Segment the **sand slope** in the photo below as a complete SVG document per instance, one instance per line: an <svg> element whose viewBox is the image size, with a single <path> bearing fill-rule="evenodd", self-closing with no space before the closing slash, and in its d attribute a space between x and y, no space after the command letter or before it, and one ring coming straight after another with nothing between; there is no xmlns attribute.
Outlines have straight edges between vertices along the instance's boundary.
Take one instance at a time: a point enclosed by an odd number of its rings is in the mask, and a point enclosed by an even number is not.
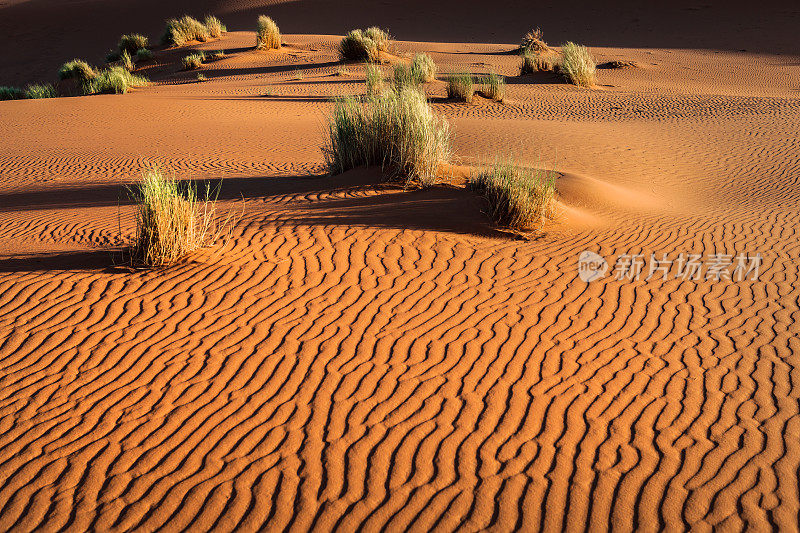
<svg viewBox="0 0 800 533"><path fill-rule="evenodd" d="M409 192L379 185L378 171L362 169L335 178L320 176L322 127L329 96L363 92L362 67L336 64L334 36L288 35L282 52L250 53L252 34L236 32L201 48L233 50L227 59L203 67L211 82L194 83L192 74L152 70L158 85L127 95L0 103L0 130L15 133L3 139L0 176L0 528L21 530L236 529L373 531L618 529L797 528L800 454L797 237L800 103L796 91L797 56L665 49L600 48L599 59L634 59L642 68L601 72L599 90L581 91L547 75L517 79L509 45L398 43L399 51L429 50L445 72L464 68L510 75L507 103L456 104L445 100L441 81L428 86L436 110L452 122L458 160L467 165L511 147L522 162L556 164L563 214L537 241L518 241L492 230L478 198L458 187ZM122 188L150 161L160 162L187 177L224 180L222 208L246 208L229 244L162 273L115 267L113 251L132 235L132 216ZM758 281L577 279L577 258L584 249L602 254L762 253L764 262Z"/></svg>

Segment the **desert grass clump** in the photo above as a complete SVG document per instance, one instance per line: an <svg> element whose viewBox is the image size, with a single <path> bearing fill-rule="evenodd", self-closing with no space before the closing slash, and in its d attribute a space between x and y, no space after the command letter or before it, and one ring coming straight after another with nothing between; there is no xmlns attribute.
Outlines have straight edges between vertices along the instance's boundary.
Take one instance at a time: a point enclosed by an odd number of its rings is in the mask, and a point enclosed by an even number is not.
<svg viewBox="0 0 800 533"><path fill-rule="evenodd" d="M505 78L493 72L491 72L483 81L483 92L486 97L494 100L502 102L504 98L506 85Z"/></svg>
<svg viewBox="0 0 800 533"><path fill-rule="evenodd" d="M126 50L121 53L119 63L120 67L121 66L130 72L131 71L135 70L135 66L132 58L130 54Z"/></svg>
<svg viewBox="0 0 800 533"><path fill-rule="evenodd" d="M204 24L211 38L220 38L224 32L228 31L227 30L226 26L216 17L209 15L207 15L204 20Z"/></svg>
<svg viewBox="0 0 800 533"><path fill-rule="evenodd" d="M181 59L182 70L195 70L201 67L205 60L205 56L204 52L200 51L188 55Z"/></svg>
<svg viewBox="0 0 800 533"><path fill-rule="evenodd" d="M166 28L162 38L162 43L167 45L182 46L188 42L193 41L198 41L203 42L208 40L211 36L207 27L201 22L188 15L185 15L178 19L169 19L166 23Z"/></svg>
<svg viewBox="0 0 800 533"><path fill-rule="evenodd" d="M540 229L547 217L552 214L555 191L555 172L520 167L515 165L512 158L497 160L494 165L484 170L470 180L470 187L486 198L488 205L488 214L493 221L500 226L520 231Z"/></svg>
<svg viewBox="0 0 800 533"><path fill-rule="evenodd" d="M587 47L570 42L566 42L562 47L563 60L560 66L561 71L567 80L575 85L583 87L593 87L596 83L596 64Z"/></svg>
<svg viewBox="0 0 800 533"><path fill-rule="evenodd" d="M412 74L419 84L434 81L437 70L436 64L430 56L424 53L418 53L414 55L411 65Z"/></svg>
<svg viewBox="0 0 800 533"><path fill-rule="evenodd" d="M379 62L379 53L381 50L376 42L363 31L359 29L355 29L350 31L341 41L338 48L339 55L342 60L349 60L375 62Z"/></svg>
<svg viewBox="0 0 800 533"><path fill-rule="evenodd" d="M450 154L450 141L449 124L433 113L423 92L413 87L406 86L366 98L363 102L349 97L337 100L329 120L329 138L322 150L330 173L337 174L362 165L378 165L385 169L390 169L394 178L402 180L406 185L415 184L426 186L435 183L440 163L448 161Z"/></svg>
<svg viewBox="0 0 800 533"><path fill-rule="evenodd" d="M135 55L137 61L144 61L153 59L154 55L152 51L146 48L141 48L137 50Z"/></svg>
<svg viewBox="0 0 800 533"><path fill-rule="evenodd" d="M59 78L63 80L70 79L75 79L82 83L88 82L95 78L98 74L96 70L83 60L75 59L71 61L67 62L62 65L58 72Z"/></svg>
<svg viewBox="0 0 800 533"><path fill-rule="evenodd" d="M520 68L520 75L532 74L539 72L555 72L559 66L549 58L543 56L542 54L527 51L522 54L522 62Z"/></svg>
<svg viewBox="0 0 800 533"><path fill-rule="evenodd" d="M523 37L520 46L520 50L524 52L530 51L540 53L547 52L551 49L543 39L543 32L538 28L530 31Z"/></svg>
<svg viewBox="0 0 800 533"><path fill-rule="evenodd" d="M277 24L269 17L263 15L259 16L257 21L256 44L256 49L260 50L279 49L281 46L281 35Z"/></svg>
<svg viewBox="0 0 800 533"><path fill-rule="evenodd" d="M207 59L212 60L219 60L223 59L226 55L225 51L223 50L216 50L209 52L206 56Z"/></svg>
<svg viewBox="0 0 800 533"><path fill-rule="evenodd" d="M126 94L131 87L141 87L146 85L150 82L146 78L138 76L119 66L114 66L102 71L84 87L84 94Z"/></svg>
<svg viewBox="0 0 800 533"><path fill-rule="evenodd" d="M14 100L21 99L25 98L25 91L17 87L5 86L0 86L0 101L9 100Z"/></svg>
<svg viewBox="0 0 800 533"><path fill-rule="evenodd" d="M38 99L53 98L57 97L57 92L52 84L31 84L26 87L25 92L25 98L32 99Z"/></svg>
<svg viewBox="0 0 800 533"><path fill-rule="evenodd" d="M374 42L378 50L384 52L388 52L391 38L387 30L383 30L375 25L364 30L364 36Z"/></svg>
<svg viewBox="0 0 800 533"><path fill-rule="evenodd" d="M448 81L447 94L448 98L454 99L466 102L472 102L475 90L473 76L471 73L466 72L462 73L454 73L449 76Z"/></svg>
<svg viewBox="0 0 800 533"><path fill-rule="evenodd" d="M203 82L207 81L207 77L202 73L198 73L196 77L196 80L199 82Z"/></svg>
<svg viewBox="0 0 800 533"><path fill-rule="evenodd" d="M196 185L166 176L160 170L152 169L144 173L142 181L136 186L129 189L130 196L135 205L136 234L132 249L132 257L135 262L154 267L168 266L177 262L193 251L214 243L220 235L220 228L215 222L215 210L216 196L212 199L212 190L207 186L204 199L198 193Z"/></svg>
<svg viewBox="0 0 800 533"><path fill-rule="evenodd" d="M149 41L148 37L138 34L126 34L121 37L118 44L119 53L127 52L131 56L135 54L140 49L146 49L149 45Z"/></svg>
<svg viewBox="0 0 800 533"><path fill-rule="evenodd" d="M385 87L383 72L380 66L366 62L365 67L365 76L366 92L368 96L375 96L383 92Z"/></svg>

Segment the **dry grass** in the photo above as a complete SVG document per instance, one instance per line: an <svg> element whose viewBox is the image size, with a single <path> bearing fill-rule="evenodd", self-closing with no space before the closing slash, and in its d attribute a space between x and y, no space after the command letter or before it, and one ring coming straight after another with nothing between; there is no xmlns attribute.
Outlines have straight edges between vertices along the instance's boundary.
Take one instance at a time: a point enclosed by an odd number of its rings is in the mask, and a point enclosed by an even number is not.
<svg viewBox="0 0 800 533"><path fill-rule="evenodd" d="M488 214L497 225L519 231L540 229L547 217L552 215L555 193L555 172L516 166L512 158L498 159L496 163L469 180L471 188L484 196L488 204Z"/></svg>
<svg viewBox="0 0 800 533"><path fill-rule="evenodd" d="M560 68L562 73L568 81L578 86L585 87L593 87L596 83L596 64L587 47L570 42L568 42L562 45L562 51L563 59Z"/></svg>
<svg viewBox="0 0 800 533"><path fill-rule="evenodd" d="M461 73L454 73L449 76L448 81L447 94L448 98L454 99L466 102L472 102L475 92L473 76L471 73L465 72Z"/></svg>
<svg viewBox="0 0 800 533"><path fill-rule="evenodd" d="M206 57L207 59L216 61L225 58L226 54L224 50L217 50L209 52Z"/></svg>
<svg viewBox="0 0 800 533"><path fill-rule="evenodd" d="M57 97L57 92L52 84L31 84L26 87L25 92L25 98L30 99L38 99L53 98Z"/></svg>
<svg viewBox="0 0 800 533"><path fill-rule="evenodd" d="M182 182L173 176L166 176L159 169L152 169L144 173L142 181L128 191L136 207L136 234L132 249L132 259L138 263L154 267L162 267L176 263L195 250L214 244L227 230L231 216L221 224L215 222L215 206L219 188L213 191L207 185L203 199L198 193L196 185L189 182Z"/></svg>
<svg viewBox="0 0 800 533"><path fill-rule="evenodd" d="M196 77L196 80L199 82L203 82L207 81L208 78L202 73L198 73Z"/></svg>
<svg viewBox="0 0 800 533"><path fill-rule="evenodd" d="M126 49L120 56L119 65L130 72L131 71L135 70L135 66L132 58Z"/></svg>
<svg viewBox="0 0 800 533"><path fill-rule="evenodd" d="M277 24L269 17L262 15L258 17L256 37L256 49L260 50L279 49L281 46L281 35Z"/></svg>
<svg viewBox="0 0 800 533"><path fill-rule="evenodd" d="M350 60L374 62L378 62L380 52L388 50L390 38L387 32L376 27L372 27L365 30L356 29L350 31L341 41L338 49L339 55L342 60Z"/></svg>
<svg viewBox="0 0 800 533"><path fill-rule="evenodd" d="M505 96L506 83L504 77L499 75L492 71L489 75L484 78L482 93L488 98L502 102Z"/></svg>
<svg viewBox="0 0 800 533"><path fill-rule="evenodd" d="M228 31L227 30L226 26L217 18L211 15L207 15L204 20L204 24L211 38L220 38L224 32Z"/></svg>
<svg viewBox="0 0 800 533"><path fill-rule="evenodd" d="M376 96L384 91L385 88L383 71L380 66L366 62L365 67L365 74L366 94L369 96Z"/></svg>
<svg viewBox="0 0 800 533"><path fill-rule="evenodd" d="M138 76L119 66L114 66L102 71L93 79L82 86L84 94L126 94L131 87L140 87L148 85L149 81L142 76Z"/></svg>
<svg viewBox="0 0 800 533"><path fill-rule="evenodd" d="M208 28L201 22L188 15L185 15L178 19L167 19L165 32L162 38L162 43L167 45L180 46L192 41L197 41L204 42L211 38Z"/></svg>
<svg viewBox="0 0 800 533"><path fill-rule="evenodd" d="M540 53L547 52L551 49L543 39L543 32L538 28L530 31L523 37L520 46L520 50L524 52L528 51Z"/></svg>
<svg viewBox="0 0 800 533"><path fill-rule="evenodd" d="M423 93L415 88L407 86L369 97L362 101L351 98L337 100L329 122L329 138L323 149L328 168L334 175L362 165L377 165L390 170L394 178L402 180L406 185L417 184L425 186L435 183L440 164L450 159L450 140L449 125L433 113Z"/></svg>
<svg viewBox="0 0 800 533"><path fill-rule="evenodd" d="M522 62L520 68L520 75L532 74L539 72L555 72L559 67L553 60L540 54L531 52L525 52L522 57Z"/></svg>
<svg viewBox="0 0 800 533"><path fill-rule="evenodd" d="M75 59L71 61L67 62L62 65L58 72L59 78L63 80L70 79L75 79L82 83L87 82L95 78L98 74L96 70L83 60Z"/></svg>
<svg viewBox="0 0 800 533"><path fill-rule="evenodd" d="M200 51L188 55L182 58L181 63L183 70L195 70L200 68L205 60L205 56L204 52Z"/></svg>
<svg viewBox="0 0 800 533"><path fill-rule="evenodd" d="M139 49L147 49L149 46L149 40L146 36L138 34L126 34L121 37L118 44L118 49L120 53L127 52L129 56L136 54Z"/></svg>

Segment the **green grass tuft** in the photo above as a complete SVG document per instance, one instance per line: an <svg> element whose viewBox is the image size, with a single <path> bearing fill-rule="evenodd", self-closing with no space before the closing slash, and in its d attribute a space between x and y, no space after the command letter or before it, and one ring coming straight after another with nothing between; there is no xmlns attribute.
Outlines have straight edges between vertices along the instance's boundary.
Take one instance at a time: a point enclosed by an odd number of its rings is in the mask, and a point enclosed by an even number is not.
<svg viewBox="0 0 800 533"><path fill-rule="evenodd" d="M215 207L218 190L213 191L207 186L203 199L198 193L196 185L190 182L183 182L174 177L167 177L160 170L154 169L144 173L142 181L136 186L129 189L129 194L136 207L136 234L132 249L132 257L135 262L154 267L162 267L176 263L193 251L212 244L221 237L230 218L222 224L215 223Z"/></svg>
<svg viewBox="0 0 800 533"><path fill-rule="evenodd" d="M126 50L121 53L119 62L122 67L129 71L135 70L135 66L133 60L127 50Z"/></svg>
<svg viewBox="0 0 800 533"><path fill-rule="evenodd" d="M17 87L4 86L0 86L0 101L7 100L14 100L21 99L25 98L25 91Z"/></svg>
<svg viewBox="0 0 800 533"><path fill-rule="evenodd" d="M149 41L148 37L138 34L126 34L121 37L118 44L118 49L120 53L127 52L131 56L135 54L140 49L149 47Z"/></svg>
<svg viewBox="0 0 800 533"><path fill-rule="evenodd" d="M52 84L31 84L26 87L25 92L25 98L32 99L38 99L53 98L57 97L57 93Z"/></svg>
<svg viewBox="0 0 800 533"><path fill-rule="evenodd" d="M587 47L570 42L568 42L562 45L562 51L563 59L560 69L566 79L575 85L583 87L593 87L596 83L596 64Z"/></svg>
<svg viewBox="0 0 800 533"><path fill-rule="evenodd" d="M102 71L92 80L84 86L84 94L126 94L131 87L139 87L147 85L150 82L145 78L131 73L122 67L114 66Z"/></svg>
<svg viewBox="0 0 800 533"><path fill-rule="evenodd" d="M435 183L440 164L450 159L450 136L448 123L435 115L428 104L423 92L415 88L406 86L368 97L362 101L351 98L338 99L329 120L329 137L323 149L326 162L331 173L337 174L362 165L377 165L391 170L393 177L402 180L407 185L415 183L425 186Z"/></svg>
<svg viewBox="0 0 800 533"><path fill-rule="evenodd" d="M208 78L202 73L198 73L196 77L197 81L199 82L203 82L207 81Z"/></svg>
<svg viewBox="0 0 800 533"><path fill-rule="evenodd" d="M142 48L136 51L136 61L144 61L153 59L154 55L152 51L146 48Z"/></svg>
<svg viewBox="0 0 800 533"><path fill-rule="evenodd" d="M393 83L396 87L409 86L417 86L435 79L436 66L432 59L427 55L423 53L416 54L409 65L401 64L396 65L394 69Z"/></svg>
<svg viewBox="0 0 800 533"><path fill-rule="evenodd" d="M499 75L494 72L490 72L490 74L484 78L482 93L488 98L502 102L504 98L506 85L505 78Z"/></svg>
<svg viewBox="0 0 800 533"><path fill-rule="evenodd" d="M279 49L281 46L281 35L277 24L269 17L262 15L258 17L256 37L256 49L260 50Z"/></svg>
<svg viewBox="0 0 800 533"><path fill-rule="evenodd" d="M182 46L191 41L197 41L204 42L211 38L208 28L201 22L188 15L185 15L178 19L167 19L165 32L162 38L162 43L167 45L178 46Z"/></svg>
<svg viewBox="0 0 800 533"><path fill-rule="evenodd" d="M388 30L383 30L375 25L364 30L364 36L372 40L375 44L378 50L384 52L388 52L390 41Z"/></svg>
<svg viewBox="0 0 800 533"><path fill-rule="evenodd" d="M78 59L74 59L71 61L67 62L62 65L58 72L59 78L63 80L70 79L77 79L79 82L84 83L94 79L98 74L96 70L84 61Z"/></svg>
<svg viewBox="0 0 800 533"><path fill-rule="evenodd" d="M182 70L195 70L200 68L205 60L205 55L203 51L199 51L186 56L181 60Z"/></svg>
<svg viewBox="0 0 800 533"><path fill-rule="evenodd" d="M449 76L448 81L447 94L448 98L454 99L466 102L472 102L475 90L474 85L473 74L464 72L466 73L454 73Z"/></svg>
<svg viewBox="0 0 800 533"><path fill-rule="evenodd" d="M539 229L552 213L555 194L555 172L518 167L511 158L498 160L493 166L484 170L470 180L470 187L486 198L488 205L488 214L493 221L500 226L521 231Z"/></svg>

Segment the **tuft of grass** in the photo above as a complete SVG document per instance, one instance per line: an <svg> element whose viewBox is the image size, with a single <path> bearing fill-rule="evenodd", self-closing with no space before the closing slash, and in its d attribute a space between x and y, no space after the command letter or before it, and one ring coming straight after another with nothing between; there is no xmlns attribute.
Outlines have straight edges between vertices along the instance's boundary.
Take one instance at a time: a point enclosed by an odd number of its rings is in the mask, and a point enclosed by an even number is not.
<svg viewBox="0 0 800 533"><path fill-rule="evenodd" d="M211 15L207 15L204 20L204 24L209 35L213 38L220 38L224 32L228 31L227 30L226 26L217 18Z"/></svg>
<svg viewBox="0 0 800 533"><path fill-rule="evenodd" d="M555 194L555 172L518 167L511 158L499 159L491 166L470 179L470 187L484 196L488 204L488 214L493 221L500 226L521 231L538 229L552 213Z"/></svg>
<svg viewBox="0 0 800 533"><path fill-rule="evenodd" d="M136 186L129 189L129 194L135 205L136 234L132 249L132 257L134 261L152 267L162 267L176 263L193 251L212 244L220 238L228 221L221 224L215 223L215 205L219 190L212 191L208 185L202 198L198 193L196 185L166 176L159 169L152 169L144 173L142 181Z"/></svg>
<svg viewBox="0 0 800 533"><path fill-rule="evenodd" d="M127 50L126 50L121 53L119 62L122 67L129 71L135 70L135 66L133 60Z"/></svg>
<svg viewBox="0 0 800 533"><path fill-rule="evenodd" d="M17 87L5 86L0 86L0 101L9 100L14 100L21 99L25 98L25 91Z"/></svg>
<svg viewBox="0 0 800 533"><path fill-rule="evenodd" d="M31 84L26 87L25 92L25 98L32 99L36 99L53 98L57 97L57 93L52 84Z"/></svg>
<svg viewBox="0 0 800 533"><path fill-rule="evenodd" d="M426 186L435 183L440 164L450 159L450 141L449 124L433 113L423 92L413 87L406 86L368 97L361 101L351 98L337 99L328 124L329 137L322 150L330 173L337 174L359 166L379 165L385 169L390 169L394 178L402 180L407 185L414 183Z"/></svg>
<svg viewBox="0 0 800 533"><path fill-rule="evenodd" d="M136 51L136 61L144 61L153 59L154 55L152 51L146 48L141 48Z"/></svg>
<svg viewBox="0 0 800 533"><path fill-rule="evenodd" d="M385 89L384 82L383 72L380 66L366 62L365 67L365 76L366 92L368 96L375 96L381 93Z"/></svg>
<svg viewBox="0 0 800 533"><path fill-rule="evenodd" d="M504 98L506 85L505 78L493 72L491 72L483 81L483 92L485 96L494 100L502 102Z"/></svg>
<svg viewBox="0 0 800 533"><path fill-rule="evenodd" d="M570 42L568 42L562 45L562 51L563 59L560 69L566 79L575 85L583 87L593 87L596 83L596 64L587 47Z"/></svg>
<svg viewBox="0 0 800 533"><path fill-rule="evenodd" d="M198 41L203 42L208 40L211 36L207 27L201 22L188 15L185 15L178 19L170 19L166 21L166 28L162 38L162 43L167 45L182 46L188 42L193 41Z"/></svg>
<svg viewBox="0 0 800 533"><path fill-rule="evenodd" d="M129 56L134 55L140 49L145 49L149 47L149 38L140 34L127 34L120 37L118 45L118 49L120 53L127 52Z"/></svg>
<svg viewBox="0 0 800 533"><path fill-rule="evenodd" d="M338 48L339 55L342 60L352 60L359 61L378 62L380 49L378 43L367 35L366 31L356 29L350 31L341 41ZM382 37L373 31L372 34L380 39Z"/></svg>
<svg viewBox="0 0 800 533"><path fill-rule="evenodd" d="M522 38L520 47L521 51L526 52L530 51L540 53L549 51L550 49L546 42L543 39L543 32L538 28L530 31Z"/></svg>
<svg viewBox="0 0 800 533"><path fill-rule="evenodd" d="M223 59L226 55L225 51L223 50L216 50L209 52L206 57L210 60L219 60Z"/></svg>
<svg viewBox="0 0 800 533"><path fill-rule="evenodd" d="M102 71L93 79L83 86L84 94L126 94L131 87L139 87L147 85L150 82L144 77L135 75L123 68L118 66L114 66Z"/></svg>
<svg viewBox="0 0 800 533"><path fill-rule="evenodd" d="M522 62L520 68L520 75L532 74L539 72L553 72L557 70L558 66L552 60L537 53L526 51L522 56Z"/></svg>
<svg viewBox="0 0 800 533"><path fill-rule="evenodd" d="M181 59L182 70L195 70L201 67L205 60L205 56L204 52L200 51L188 55Z"/></svg>
<svg viewBox="0 0 800 533"><path fill-rule="evenodd" d="M68 79L77 79L79 82L84 83L94 79L98 74L96 70L84 61L78 59L74 59L71 61L67 62L62 65L58 72L59 78L63 80Z"/></svg>
<svg viewBox="0 0 800 533"><path fill-rule="evenodd" d="M196 77L197 81L199 82L203 82L207 81L208 78L202 73L198 73Z"/></svg>
<svg viewBox="0 0 800 533"><path fill-rule="evenodd" d="M269 17L262 15L258 17L256 37L256 49L260 50L279 49L281 46L281 35L277 24Z"/></svg>
<svg viewBox="0 0 800 533"><path fill-rule="evenodd" d="M419 84L434 81L437 70L436 64L430 56L424 53L418 53L413 56L411 66L412 74Z"/></svg>
<svg viewBox="0 0 800 533"><path fill-rule="evenodd" d="M365 37L373 41L379 51L386 52L389 50L390 36L387 30L383 30L376 26L372 26L363 31Z"/></svg>
<svg viewBox="0 0 800 533"><path fill-rule="evenodd" d="M466 102L472 102L475 90L474 86L473 75L470 73L465 72L463 73L454 73L449 76L448 81L447 94L448 98L454 99Z"/></svg>

